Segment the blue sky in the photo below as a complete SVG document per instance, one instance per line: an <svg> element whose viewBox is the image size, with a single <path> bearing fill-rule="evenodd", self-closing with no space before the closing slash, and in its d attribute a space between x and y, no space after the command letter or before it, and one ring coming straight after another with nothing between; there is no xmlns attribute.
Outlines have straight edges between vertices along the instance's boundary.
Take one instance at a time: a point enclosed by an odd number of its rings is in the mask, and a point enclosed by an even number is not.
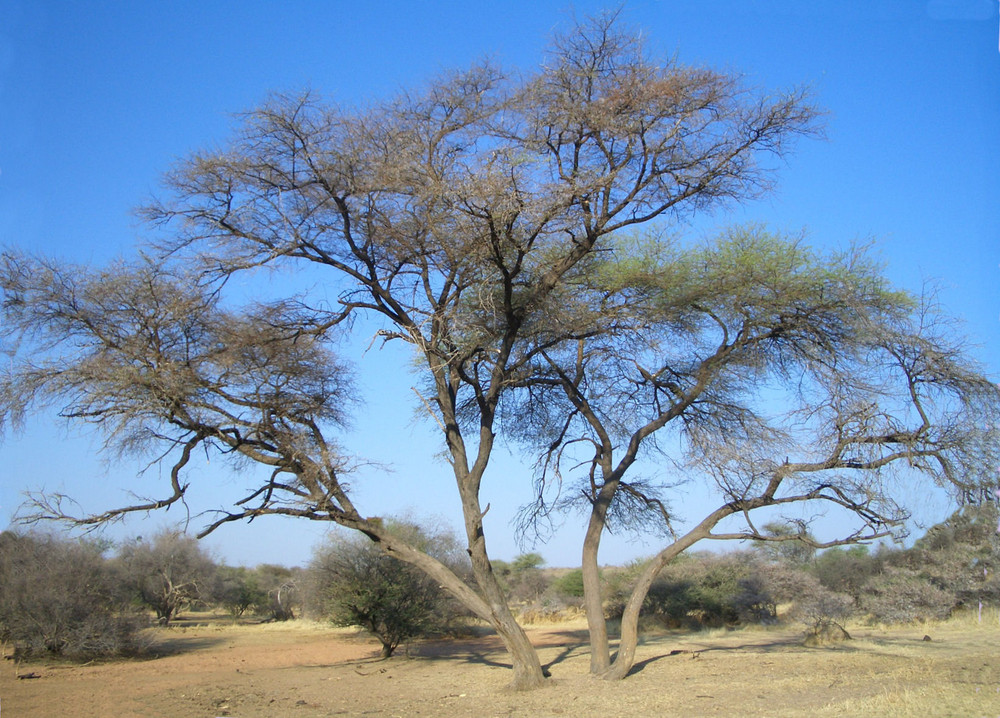
<svg viewBox="0 0 1000 718"><path fill-rule="evenodd" d="M251 107L271 91L310 88L345 105L363 103L423 82L436 73L490 55L506 67L536 67L551 31L607 5L593 2L340 2L90 2L7 0L0 4L0 245L27 247L76 261L101 263L131 251L144 234L131 209L158 190L159 176L175 161L196 149L222 143L235 122L232 114ZM947 308L964 321L976 355L994 375L1000 368L1000 63L997 0L684 0L627 2L623 18L643 29L653 52L688 63L744 72L750 84L777 90L806 84L828 113L826 139L802 142L779 173L776 192L759 201L701 220L692 235L729 222L761 221L778 230L805 231L811 244L830 249L871 237L896 284L914 291L933 279ZM399 349L366 354L361 386L367 402L347 442L371 459L394 465L394 472L368 472L357 481L364 512L381 515L410 509L418 516L437 514L458 527L458 503L446 466L433 458L437 448L430 425L418 418ZM62 490L95 510L125 499L122 488L156 494L157 468L136 479L137 465L96 459L97 440L41 416L22 434L0 443L0 529L6 524L26 489ZM325 527L263 518L251 526L226 528L208 540L219 558L236 563L303 563ZM491 551L501 559L519 553L507 522L530 490L530 472L515 456L501 455L484 489ZM192 510L216 505L240 491L244 479L207 464ZM550 544L538 548L553 566L578 563L580 520L572 518ZM657 544L614 539L606 542L601 561L615 563L652 552ZM939 518L950 508L939 498L914 490L908 499L925 522ZM175 510L165 517L137 518L111 535L141 534L181 515ZM682 515L697 519L701 497L694 491L677 502Z"/></svg>

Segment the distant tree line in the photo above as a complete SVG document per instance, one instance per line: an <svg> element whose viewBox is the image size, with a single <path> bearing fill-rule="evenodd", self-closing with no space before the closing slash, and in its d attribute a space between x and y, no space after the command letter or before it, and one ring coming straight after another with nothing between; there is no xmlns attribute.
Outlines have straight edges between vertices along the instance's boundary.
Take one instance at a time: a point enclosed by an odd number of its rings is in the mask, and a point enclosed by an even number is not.
<svg viewBox="0 0 1000 718"><path fill-rule="evenodd" d="M945 619L957 610L1000 607L1000 537L997 532L998 512L996 504L969 505L930 529L908 549L881 544L873 549L863 545L829 548L819 553L809 545L817 541L794 525L777 522L762 527L763 534L782 540L754 542L748 550L724 553L696 552L676 557L653 582L642 608L644 624L689 629L755 623L800 622L811 632L850 619L889 624ZM522 622L555 616L582 605L583 588L581 570L544 570L539 554L525 554L512 563L494 562ZM601 577L605 616L612 623L620 618L638 576L644 571L646 561L638 560L624 566L603 568Z"/></svg>
<svg viewBox="0 0 1000 718"><path fill-rule="evenodd" d="M309 567L293 568L265 564L252 568L218 565L193 538L171 531L128 541L115 548L104 542L7 531L0 534L0 639L20 657L55 656L76 660L141 654L149 645L147 629L154 623L168 627L181 612L194 609L224 611L236 619L289 620L303 615L339 626L359 626L381 641L383 658L413 638L453 633L467 629L475 619L448 593L416 568L385 553L363 536L335 534L316 548ZM964 507L907 548L853 546L814 551L811 536L786 523L767 524L762 531L779 540L757 542L748 550L718 554L705 552L680 555L661 573L648 592L641 614L646 625L688 629L786 621L800 622L811 632L851 619L890 624L946 619L956 610L1000 607L1000 542L996 504ZM584 589L581 569L545 568L542 555L528 552L509 562L494 561L495 573L523 623L562 617L582 611ZM408 520L386 519L385 527L461 574L472 571L459 539L447 530L422 526ZM601 577L606 619L619 619L645 562L603 568Z"/></svg>
<svg viewBox="0 0 1000 718"><path fill-rule="evenodd" d="M698 553L679 557L661 573L648 595L642 611L647 620L657 620L669 626L692 628L750 623L772 623L782 619L798 620L813 632L850 618L884 624L895 624L945 619L957 610L1000 606L1000 543L997 532L998 510L993 504L965 507L931 529L910 548L895 548L883 544L872 550L863 545L830 548L818 553L809 548L809 535L786 542L760 542L749 551L720 554ZM610 618L617 616L629 594L630 579L641 570L641 562L615 571L608 582L606 609ZM764 530L776 535L789 534L790 526L770 523Z"/></svg>

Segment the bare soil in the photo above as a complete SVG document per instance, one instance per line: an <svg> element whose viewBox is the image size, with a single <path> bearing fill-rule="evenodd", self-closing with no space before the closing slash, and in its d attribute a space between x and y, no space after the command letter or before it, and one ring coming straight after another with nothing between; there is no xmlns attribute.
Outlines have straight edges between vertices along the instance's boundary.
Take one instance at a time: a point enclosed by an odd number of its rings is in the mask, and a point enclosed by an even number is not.
<svg viewBox="0 0 1000 718"><path fill-rule="evenodd" d="M386 662L377 660L378 643L362 635L306 622L249 626L217 621L153 631L155 658L83 665L0 661L0 714L4 717L129 717L186 718L196 716L270 717L367 716L824 716L1000 716L1000 627L966 619L926 626L887 630L851 626L852 641L820 648L803 647L802 633L793 627L650 635L639 648L637 667L624 682L607 682L589 677L585 627L579 622L530 627L529 633L552 676L545 687L524 694L507 689L510 673L505 653L495 635L463 640L420 641Z"/></svg>

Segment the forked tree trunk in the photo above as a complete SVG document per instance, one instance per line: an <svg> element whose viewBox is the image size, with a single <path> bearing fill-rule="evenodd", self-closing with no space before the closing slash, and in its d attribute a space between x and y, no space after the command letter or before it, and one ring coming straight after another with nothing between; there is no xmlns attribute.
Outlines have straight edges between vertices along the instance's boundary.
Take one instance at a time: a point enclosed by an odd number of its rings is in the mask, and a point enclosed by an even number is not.
<svg viewBox="0 0 1000 718"><path fill-rule="evenodd" d="M469 554L475 579L479 588L478 597L486 602L488 613L484 617L496 630L511 658L514 675L511 687L516 690L527 690L540 687L545 679L538 655L523 629L514 618L506 596L494 572L488 555L482 519L486 513L481 506L479 496L482 477L492 450L494 437L489 416L484 416L480 429L477 460L470 470L464 442L453 411L445 423L449 449L453 459L453 469L461 500ZM452 406L453 396L443 379L438 385L441 406Z"/></svg>

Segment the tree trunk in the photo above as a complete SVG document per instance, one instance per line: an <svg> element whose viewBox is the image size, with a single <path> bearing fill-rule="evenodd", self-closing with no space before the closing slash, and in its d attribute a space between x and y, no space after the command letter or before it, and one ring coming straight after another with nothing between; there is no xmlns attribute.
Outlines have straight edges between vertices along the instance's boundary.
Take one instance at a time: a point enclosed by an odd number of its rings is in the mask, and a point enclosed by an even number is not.
<svg viewBox="0 0 1000 718"><path fill-rule="evenodd" d="M601 539L606 526L607 511L617 487L617 481L609 481L604 484L593 506L583 544L582 563L582 571L584 594L584 606L587 619L591 653L590 672L596 675L602 675L610 668L610 650L608 641L607 624L604 613L599 571L598 555Z"/></svg>
<svg viewBox="0 0 1000 718"><path fill-rule="evenodd" d="M523 629L514 618L505 595L497 579L488 556L482 526L482 514L477 508L465 513L469 539L469 553L472 560L473 573L489 609L488 619L503 642L512 660L514 675L511 687L516 690L527 690L542 686L545 678L537 653Z"/></svg>
<svg viewBox="0 0 1000 718"><path fill-rule="evenodd" d="M584 595L584 608L587 619L591 654L590 669L591 674L599 675L608 670L610 663L610 650L608 641L607 624L604 614L597 557L599 545L599 535L596 541L590 541L590 530L584 542L582 562L582 571Z"/></svg>
<svg viewBox="0 0 1000 718"><path fill-rule="evenodd" d="M625 607L621 623L621 633L618 651L610 667L601 677L610 680L619 680L625 678L633 668L638 638L638 622L641 609L652 583L665 565L691 546L709 535L709 530L725 515L732 512L724 508L713 513L693 530L664 549L650 560L640 575Z"/></svg>
<svg viewBox="0 0 1000 718"><path fill-rule="evenodd" d="M537 652L521 626L515 620L505 604L502 613L498 612L495 628L511 658L514 676L510 687L516 690L530 690L541 686L544 682L546 675L541 667Z"/></svg>

